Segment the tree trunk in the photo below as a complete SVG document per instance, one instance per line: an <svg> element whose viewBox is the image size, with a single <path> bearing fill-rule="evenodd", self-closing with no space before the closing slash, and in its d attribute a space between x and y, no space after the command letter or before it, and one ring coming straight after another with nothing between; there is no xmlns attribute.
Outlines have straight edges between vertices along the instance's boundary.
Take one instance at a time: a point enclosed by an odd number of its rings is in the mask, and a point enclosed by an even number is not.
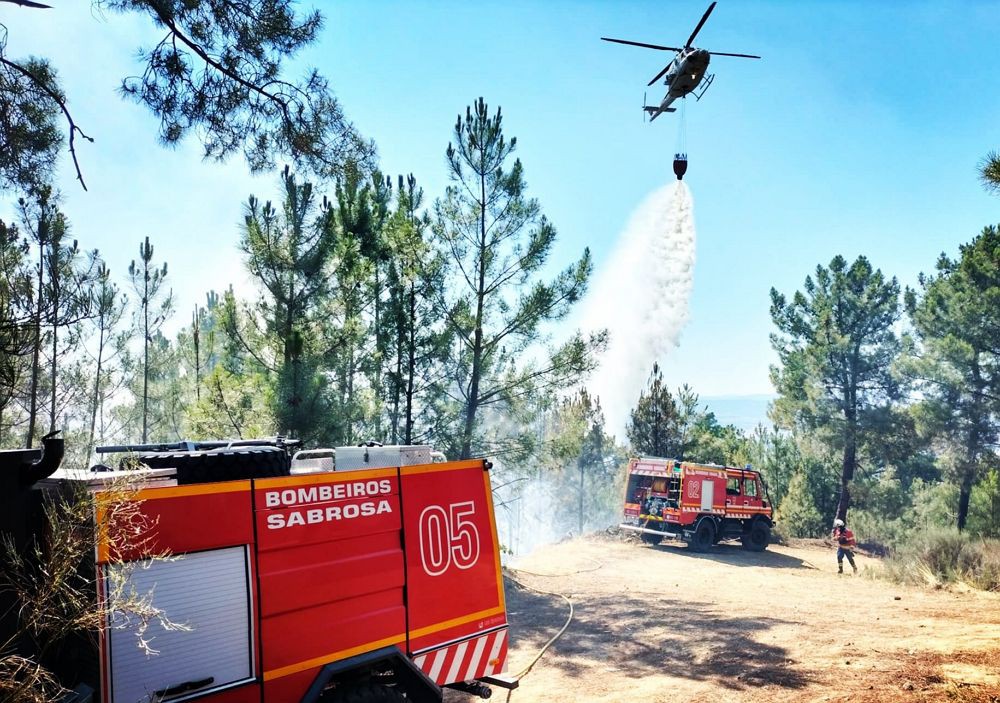
<svg viewBox="0 0 1000 703"><path fill-rule="evenodd" d="M957 520L957 527L959 531L964 530L966 525L971 494L974 482L975 474L975 465L967 465L964 468L960 484L960 490Z"/></svg>
<svg viewBox="0 0 1000 703"><path fill-rule="evenodd" d="M849 482L853 480L856 467L857 439L857 418L856 409L853 405L853 395L848 409L845 413L847 424L845 431L845 442L842 465L841 490L836 513L837 517L846 523L850 502Z"/></svg>
<svg viewBox="0 0 1000 703"><path fill-rule="evenodd" d="M41 328L42 303L44 276L44 244L43 223L39 221L39 263L37 296L34 319L34 336L32 360L32 367L29 398L29 412L26 442L26 447L31 449L35 430L35 426L37 415L37 401L38 381L40 360L39 360L41 340L40 332Z"/></svg>
<svg viewBox="0 0 1000 703"><path fill-rule="evenodd" d="M481 184L480 217L481 234L479 256L478 286L476 292L477 302L473 349L473 360L471 372L461 453L461 459L470 459L476 415L479 403L479 390L482 361L483 343L482 325L483 321L485 280L486 252L486 236L485 213L486 207L485 184L485 174L481 172L480 177Z"/></svg>
<svg viewBox="0 0 1000 703"><path fill-rule="evenodd" d="M96 421L98 410L100 403L100 387L102 368L104 339L105 331L103 317L99 323L99 342L98 347L93 399L91 410L91 416L87 450L87 460L89 461L94 448L94 444Z"/></svg>
<svg viewBox="0 0 1000 703"><path fill-rule="evenodd" d="M149 262L144 260L144 292L142 301L144 320L144 338L143 401L142 424L142 443L147 443L148 439L148 388L149 366L149 355L148 351L149 341L149 298L148 294L149 278Z"/></svg>
<svg viewBox="0 0 1000 703"><path fill-rule="evenodd" d="M584 527L584 462L581 448L581 455L578 460L579 481L578 494L578 535L582 535Z"/></svg>
<svg viewBox="0 0 1000 703"><path fill-rule="evenodd" d="M411 281L410 285L409 302L410 314L408 323L409 327L409 335L407 369L407 383L405 397L405 443L408 445L412 443L414 422L413 411L415 388L416 343L415 336L416 324L415 284Z"/></svg>
<svg viewBox="0 0 1000 703"><path fill-rule="evenodd" d="M195 357L195 374L196 402L200 402L200 323L198 306L196 304L195 308L192 329Z"/></svg>
<svg viewBox="0 0 1000 703"><path fill-rule="evenodd" d="M57 342L59 321L58 317L59 309L59 238L53 233L50 255L51 264L50 269L50 279L52 287L52 346L50 402L50 415L49 430L50 434L55 430L56 412L56 395L58 351Z"/></svg>
<svg viewBox="0 0 1000 703"><path fill-rule="evenodd" d="M965 451L965 456L962 466L959 501L957 519L957 527L959 531L964 530L966 524L971 493L975 480L979 463L979 457L983 435L980 430L984 422L988 422L988 411L984 406L983 400L986 387L980 368L979 352L977 351L971 362L972 382L971 425Z"/></svg>

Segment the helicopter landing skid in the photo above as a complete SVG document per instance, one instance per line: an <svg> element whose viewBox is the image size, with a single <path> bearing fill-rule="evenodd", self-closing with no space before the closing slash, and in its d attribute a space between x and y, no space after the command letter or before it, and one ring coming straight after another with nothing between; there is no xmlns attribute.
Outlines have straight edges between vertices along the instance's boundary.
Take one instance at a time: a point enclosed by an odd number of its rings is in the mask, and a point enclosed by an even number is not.
<svg viewBox="0 0 1000 703"><path fill-rule="evenodd" d="M700 100L708 89L714 80L716 74L709 74L704 76L704 83L700 91L701 92L693 93L699 102Z"/></svg>

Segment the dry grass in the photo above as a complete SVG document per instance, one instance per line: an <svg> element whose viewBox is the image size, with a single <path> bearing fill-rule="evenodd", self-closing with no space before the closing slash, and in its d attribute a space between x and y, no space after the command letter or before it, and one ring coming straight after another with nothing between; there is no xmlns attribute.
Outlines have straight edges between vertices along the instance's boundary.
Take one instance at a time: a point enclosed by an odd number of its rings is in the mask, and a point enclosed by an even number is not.
<svg viewBox="0 0 1000 703"><path fill-rule="evenodd" d="M862 703L884 702L902 700L932 703L948 701L958 703L1000 703L1000 649L977 651L963 651L946 654L923 652L905 656L898 666L862 682L860 691L850 696L850 700Z"/></svg>

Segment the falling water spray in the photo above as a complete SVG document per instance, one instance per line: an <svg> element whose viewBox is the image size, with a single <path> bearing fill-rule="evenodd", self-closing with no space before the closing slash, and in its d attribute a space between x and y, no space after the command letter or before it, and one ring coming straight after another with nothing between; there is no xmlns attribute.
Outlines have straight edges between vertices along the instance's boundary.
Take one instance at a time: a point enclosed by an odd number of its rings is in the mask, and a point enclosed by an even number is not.
<svg viewBox="0 0 1000 703"><path fill-rule="evenodd" d="M695 257L695 232L692 196L686 184L677 180L654 191L634 212L608 262L600 269L583 307L582 328L594 330L603 328L609 331L608 349L591 383L592 391L600 397L609 430L622 438L629 414L646 382L654 362L662 362L672 348L678 345L681 332L689 317L689 301L692 288Z"/></svg>
<svg viewBox="0 0 1000 703"><path fill-rule="evenodd" d="M609 431L623 439L628 416L645 384L654 362L661 361L677 343L687 319L695 255L695 234L691 193L683 182L677 180L654 191L634 212L609 259L599 270L581 309L577 326L587 331L609 330L609 347L590 384L591 392L599 395ZM514 479L497 490L497 521L501 542L517 558L544 544L557 542L576 534L576 516L560 514L557 508L566 489L556 476L544 475ZM606 515L587 513L586 525L591 530L618 523L620 505L613 505ZM501 475L501 459L493 475Z"/></svg>

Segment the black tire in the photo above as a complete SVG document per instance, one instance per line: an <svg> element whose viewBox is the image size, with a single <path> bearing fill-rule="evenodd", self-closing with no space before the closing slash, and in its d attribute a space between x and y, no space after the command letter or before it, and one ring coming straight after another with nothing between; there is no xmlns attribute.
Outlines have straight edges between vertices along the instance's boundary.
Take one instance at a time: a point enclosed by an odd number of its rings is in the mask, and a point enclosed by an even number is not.
<svg viewBox="0 0 1000 703"><path fill-rule="evenodd" d="M749 532L741 537L741 542L744 549L748 551L759 552L766 550L770 540L770 526L762 520L758 520L751 525Z"/></svg>
<svg viewBox="0 0 1000 703"><path fill-rule="evenodd" d="M698 523L689 544L690 550L701 552L709 550L715 542L716 529L711 519L703 518Z"/></svg>
<svg viewBox="0 0 1000 703"><path fill-rule="evenodd" d="M284 476L290 474L290 458L283 448L270 446L246 446L206 451L174 452L162 452L136 455L135 460L152 468L176 468L177 483L181 485Z"/></svg>
<svg viewBox="0 0 1000 703"><path fill-rule="evenodd" d="M322 700L326 703L404 703L405 699L400 691L395 688L375 683L365 683L343 689L336 689L329 697L324 696Z"/></svg>

